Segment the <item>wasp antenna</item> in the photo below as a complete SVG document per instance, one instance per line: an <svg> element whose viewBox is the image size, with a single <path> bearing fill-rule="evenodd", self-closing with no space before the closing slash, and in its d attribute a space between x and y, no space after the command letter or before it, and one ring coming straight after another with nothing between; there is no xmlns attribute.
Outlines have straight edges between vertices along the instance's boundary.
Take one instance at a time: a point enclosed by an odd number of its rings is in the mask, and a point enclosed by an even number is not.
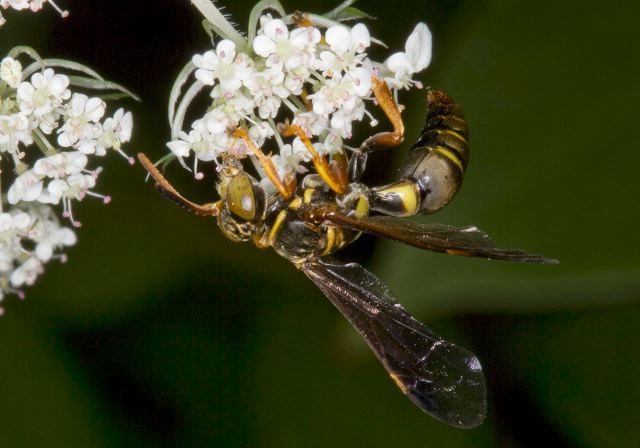
<svg viewBox="0 0 640 448"><path fill-rule="evenodd" d="M143 167L147 170L148 174L156 181L155 188L162 196L189 211L200 216L217 216L221 206L221 202L202 204L197 204L183 197L169 182L159 171L156 166L152 163L144 153L138 153L138 158Z"/></svg>

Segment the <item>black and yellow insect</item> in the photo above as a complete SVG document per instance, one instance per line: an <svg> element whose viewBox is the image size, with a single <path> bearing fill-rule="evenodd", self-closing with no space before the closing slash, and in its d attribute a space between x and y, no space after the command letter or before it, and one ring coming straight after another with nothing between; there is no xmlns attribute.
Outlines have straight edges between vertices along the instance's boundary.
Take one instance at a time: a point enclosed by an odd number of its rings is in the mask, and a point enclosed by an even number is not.
<svg viewBox="0 0 640 448"><path fill-rule="evenodd" d="M285 135L298 135L310 151L317 174L307 174L298 185L293 175L281 180L268 156L256 147L243 129L235 129L232 134L246 142L279 192L268 195L257 181L243 169L239 160L228 158L222 162L216 187L221 199L216 202L202 205L191 202L178 193L143 154L139 155L141 162L155 180L159 192L179 205L199 215L215 216L222 232L233 241L252 241L260 248L271 247L309 277L362 335L396 384L419 408L449 425L465 428L478 426L486 416L486 389L480 361L472 353L440 338L409 314L395 300L391 292L377 277L356 263L341 263L327 257L357 239L362 232L383 236L424 249L452 254L535 263L554 263L558 261L516 250L497 249L486 234L474 227L461 228L437 224L418 224L399 217L435 212L445 206L457 192L461 184L469 153L467 125L460 107L444 93L432 90L428 91L428 115L419 139L411 149L401 169L398 180L388 185L372 188L360 182L369 152L399 144L404 140L404 128L399 111L386 84L374 78L373 90L377 100L394 126L394 131L381 133L367 139L348 161L343 153L330 162L316 152L301 128L292 125L282 130Z"/></svg>

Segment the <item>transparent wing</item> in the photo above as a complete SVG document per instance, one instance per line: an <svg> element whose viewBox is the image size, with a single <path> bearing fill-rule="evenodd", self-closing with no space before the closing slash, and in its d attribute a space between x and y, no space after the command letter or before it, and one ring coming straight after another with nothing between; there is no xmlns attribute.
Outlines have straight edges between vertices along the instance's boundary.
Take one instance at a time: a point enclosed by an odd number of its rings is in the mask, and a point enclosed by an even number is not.
<svg viewBox="0 0 640 448"><path fill-rule="evenodd" d="M345 264L316 258L303 265L302 270L320 289L360 333L398 386L417 406L437 419L453 426L467 428L478 426L486 417L486 387L480 363L474 354L435 335L430 329L407 313L400 304L396 303L388 287L374 275L356 263Z"/></svg>
<svg viewBox="0 0 640 448"><path fill-rule="evenodd" d="M541 255L532 254L516 249L501 249L496 247L490 237L484 232L473 226L463 227L457 227L433 223L419 223L400 218L389 216L370 216L363 218L357 218L345 211L332 207L321 207L313 209L301 209L301 218L315 222L328 222L334 225L347 227L356 230L388 238L423 249L457 255L462 255L532 263L557 264L558 260L547 258Z"/></svg>

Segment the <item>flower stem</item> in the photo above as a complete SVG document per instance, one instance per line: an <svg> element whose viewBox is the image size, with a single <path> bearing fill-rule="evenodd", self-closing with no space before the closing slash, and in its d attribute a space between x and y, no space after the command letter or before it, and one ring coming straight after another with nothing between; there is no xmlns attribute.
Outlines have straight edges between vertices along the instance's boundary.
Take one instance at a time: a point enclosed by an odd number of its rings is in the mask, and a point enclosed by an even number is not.
<svg viewBox="0 0 640 448"><path fill-rule="evenodd" d="M32 135L33 140L42 152L44 156L49 156L53 155L57 153L56 149L52 146L46 137L39 129L35 129Z"/></svg>

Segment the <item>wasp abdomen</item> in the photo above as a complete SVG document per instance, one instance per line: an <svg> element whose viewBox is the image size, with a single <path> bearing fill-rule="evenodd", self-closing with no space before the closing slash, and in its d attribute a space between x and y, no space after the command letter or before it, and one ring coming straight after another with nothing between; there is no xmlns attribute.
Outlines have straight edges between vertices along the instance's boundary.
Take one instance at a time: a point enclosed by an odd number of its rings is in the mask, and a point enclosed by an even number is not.
<svg viewBox="0 0 640 448"><path fill-rule="evenodd" d="M413 181L420 191L420 205L416 213L428 214L438 211L451 201L461 186L469 155L468 130L461 108L446 93L430 90L428 94L428 114L420 137L411 149L400 170L399 175L400 179Z"/></svg>
<svg viewBox="0 0 640 448"><path fill-rule="evenodd" d="M430 90L427 95L428 107L428 113L420 137L417 142L413 145L412 150L423 147L429 149L440 147L451 151L456 154L464 170L469 159L469 146L468 142L469 136L468 128L461 107L453 101L453 99L443 92L439 91Z"/></svg>
<svg viewBox="0 0 640 448"><path fill-rule="evenodd" d="M427 214L438 211L451 201L461 186L469 156L468 129L462 110L448 95L440 91L430 90L427 95L428 113L420 137L410 150L399 171L399 180L391 184L371 189L370 201L372 209L395 216L410 216L418 213Z"/></svg>

